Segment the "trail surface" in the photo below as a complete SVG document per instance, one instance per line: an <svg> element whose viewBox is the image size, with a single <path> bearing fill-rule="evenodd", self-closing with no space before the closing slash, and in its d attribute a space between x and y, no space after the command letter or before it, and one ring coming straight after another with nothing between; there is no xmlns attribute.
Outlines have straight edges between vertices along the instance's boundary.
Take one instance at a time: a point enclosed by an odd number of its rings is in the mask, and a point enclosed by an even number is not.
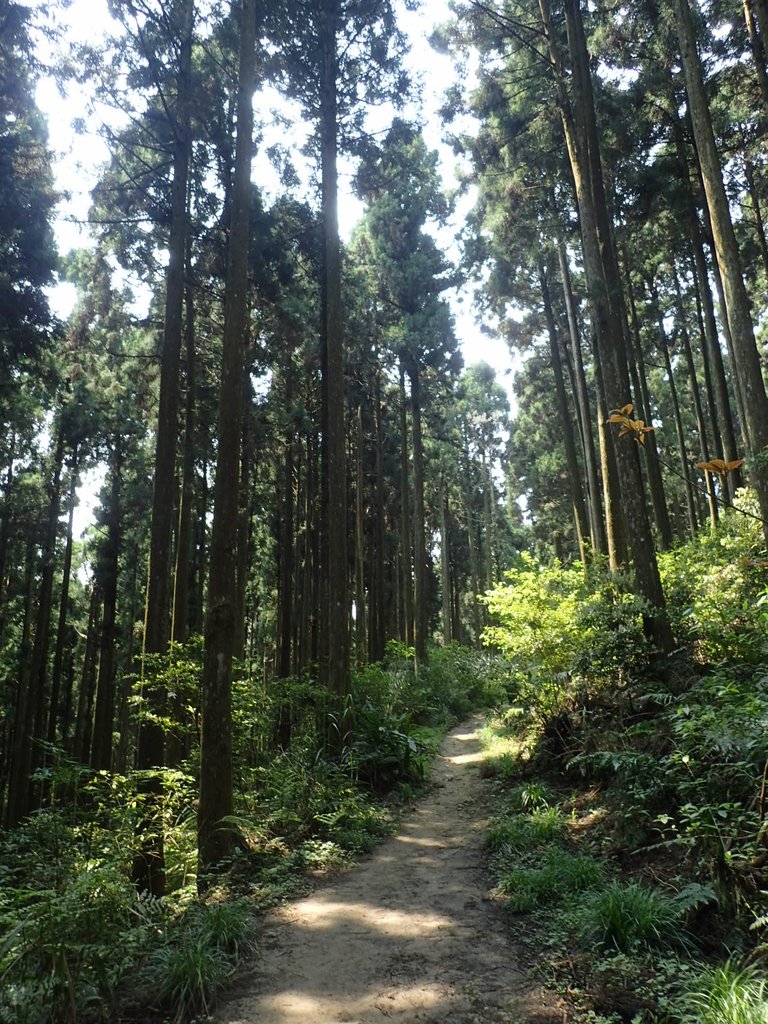
<svg viewBox="0 0 768 1024"><path fill-rule="evenodd" d="M479 718L455 729L446 739L433 770L433 789L401 825L398 834L381 845L368 860L323 885L315 894L274 911L264 920L252 972L241 980L238 991L214 1018L221 1024L499 1024L553 1024L564 1021L562 1012L525 982L502 910L485 896L488 881L483 871L482 832L486 825L488 791L479 769L483 758L477 734Z"/></svg>

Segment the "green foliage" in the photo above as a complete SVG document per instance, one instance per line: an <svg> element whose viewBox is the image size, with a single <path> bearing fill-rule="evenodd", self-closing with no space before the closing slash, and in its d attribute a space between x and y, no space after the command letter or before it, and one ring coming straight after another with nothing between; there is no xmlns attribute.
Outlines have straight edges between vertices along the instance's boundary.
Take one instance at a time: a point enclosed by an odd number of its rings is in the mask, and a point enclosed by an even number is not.
<svg viewBox="0 0 768 1024"><path fill-rule="evenodd" d="M696 645L700 657L713 662L727 661L738 662L760 660L767 655L763 617L764 611L758 597L765 587L765 553L759 522L734 511L725 511L716 531L702 531L684 546L659 556L659 563L675 631L680 638L686 637ZM736 503L754 514L757 510L754 496L747 492L741 492Z"/></svg>
<svg viewBox="0 0 768 1024"><path fill-rule="evenodd" d="M154 945L164 916L162 907L154 901L141 899L131 884L108 835L92 825L87 830L68 824L57 812L41 812L5 838L2 856L4 877L0 902L0 975L4 978L0 998L0 1020L16 1023L75 1019L77 1007L89 1007L94 1014L109 1012L121 982Z"/></svg>
<svg viewBox="0 0 768 1024"><path fill-rule="evenodd" d="M541 905L557 902L566 894L583 892L593 888L603 880L604 872L600 864L591 857L571 854L563 850L555 848L547 851L541 865L536 867L516 866L501 870L497 886L498 891L505 896L508 908L516 912L528 912Z"/></svg>
<svg viewBox="0 0 768 1024"><path fill-rule="evenodd" d="M716 901L715 893L708 887L693 883L685 887L678 893L671 895L637 882L626 884L614 882L590 897L584 905L584 934L601 949L614 949L627 953L650 947L692 946L694 938L681 927L687 915L699 906Z"/></svg>
<svg viewBox="0 0 768 1024"><path fill-rule="evenodd" d="M507 799L508 804L514 809L526 812L551 807L555 801L555 796L552 790L545 784L539 781L523 782L512 790Z"/></svg>
<svg viewBox="0 0 768 1024"><path fill-rule="evenodd" d="M178 1024L192 1016L208 1015L217 992L231 974L232 968L230 961L214 946L208 943L200 936L195 936L182 944L162 947L154 955L151 966L156 985L157 997L161 1005L175 1008L174 1021Z"/></svg>
<svg viewBox="0 0 768 1024"><path fill-rule="evenodd" d="M691 988L681 1001L684 1019L699 1024L768 1024L768 994L766 990L766 981L753 969L738 969L729 961L721 967L709 970L700 977L696 986Z"/></svg>
<svg viewBox="0 0 768 1024"><path fill-rule="evenodd" d="M553 678L568 671L578 649L576 624L581 600L584 595L584 578L581 568L563 566L559 561L550 566L539 565L525 552L520 557L518 565L506 573L504 582L485 595L484 600L497 623L486 628L483 638L485 644L497 648L511 661L516 673L523 677L535 676L542 672Z"/></svg>
<svg viewBox="0 0 768 1024"><path fill-rule="evenodd" d="M690 956L764 945L766 906L760 872L766 845L765 765L768 761L768 602L762 537L750 519L726 513L720 527L661 557L673 624L688 657L654 662L642 631L643 606L614 583L573 575L558 582L547 569L523 568L496 603L495 637L514 667L513 709L487 729L488 764L499 782L500 801L516 815L498 819L487 836L499 892L514 911L534 911L525 924L557 951L595 950L577 981L559 967L566 984L600 994L593 1011L579 1010L575 1019L614 1019L607 1008L616 1005L644 1006L632 1019L703 1024L712 1022L765 1020L765 990L757 973L742 975L731 966L703 973ZM580 816L581 802L568 802L581 851L619 856L624 882L596 880L581 893L568 889L565 865L574 854L549 842L539 843L526 811L534 807L555 807L559 771L585 788L584 806L597 808ZM565 725L563 747L552 747L556 726ZM624 982L616 980L616 957L622 958ZM658 877L657 888L640 880ZM536 667L540 652L547 670ZM530 778L539 769L547 779Z"/></svg>
<svg viewBox="0 0 768 1024"><path fill-rule="evenodd" d="M487 847L494 852L508 853L525 851L563 837L565 829L565 818L558 807L545 807L535 810L531 815L516 815L510 818L501 818L486 833L485 842Z"/></svg>
<svg viewBox="0 0 768 1024"><path fill-rule="evenodd" d="M194 904L182 917L169 942L156 950L150 959L148 969L152 987L161 1006L171 1009L174 1013L174 1020L180 1024L191 1017L208 1014L219 991L232 973L237 962L254 949L248 933L251 915L247 906L242 900L224 903Z"/></svg>
<svg viewBox="0 0 768 1024"><path fill-rule="evenodd" d="M483 597L495 621L484 630L483 643L500 650L512 665L515 697L541 724L553 720L562 710L589 691L607 686L624 688L647 672L651 652L643 630L644 603L617 579L604 579L597 574L588 582L581 567L567 567L556 561L550 566L538 565L529 555L522 554L516 567L506 574L505 581Z"/></svg>

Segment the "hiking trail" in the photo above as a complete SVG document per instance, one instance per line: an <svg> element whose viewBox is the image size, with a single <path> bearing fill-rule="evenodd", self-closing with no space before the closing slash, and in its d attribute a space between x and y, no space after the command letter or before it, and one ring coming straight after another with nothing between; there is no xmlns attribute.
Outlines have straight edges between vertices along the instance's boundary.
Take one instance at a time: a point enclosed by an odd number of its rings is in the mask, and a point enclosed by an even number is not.
<svg viewBox="0 0 768 1024"><path fill-rule="evenodd" d="M488 899L482 842L489 806L489 783L481 775L482 752L477 731L483 720L478 716L454 729L446 738L433 767L431 789L402 821L397 832L355 867L320 884L315 893L270 912L259 926L255 960L213 1018L219 1024L494 1024L560 1024L565 1019L553 996L531 986L520 965L508 918L499 905Z"/></svg>

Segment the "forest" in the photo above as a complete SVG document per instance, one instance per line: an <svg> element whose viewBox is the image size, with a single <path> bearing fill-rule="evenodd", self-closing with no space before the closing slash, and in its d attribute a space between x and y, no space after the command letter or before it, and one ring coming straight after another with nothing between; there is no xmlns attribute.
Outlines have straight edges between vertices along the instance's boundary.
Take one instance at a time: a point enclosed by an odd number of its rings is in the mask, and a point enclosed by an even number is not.
<svg viewBox="0 0 768 1024"><path fill-rule="evenodd" d="M430 45L456 68L440 106L441 134L456 160L453 181L427 140L404 20L420 0L109 0L112 31L96 45L67 39L64 0L0 0L0 1023L203 1020L251 946L252 917L302 891L312 873L335 870L373 849L430 780L430 765L449 726L483 710L487 781L497 805L485 843L493 897L546 954L538 970L565 1002L551 1021L749 1024L768 1021L764 960L768 945L768 351L768 1L730 0L452 0L450 17L431 28ZM81 248L59 252L54 231L64 197L37 92L43 78L89 97L89 111L72 111L72 149L106 143ZM491 364L469 361L455 318L456 289L472 286L481 329L504 339L515 358L514 402ZM265 145L265 89L283 98L279 144ZM340 232L340 206L353 195L363 212L347 239ZM77 295L71 315L56 316L52 296L63 286ZM96 488L94 519L78 537L76 511ZM470 210L448 246L445 231L458 206ZM258 180L263 160L280 183L276 193Z"/></svg>

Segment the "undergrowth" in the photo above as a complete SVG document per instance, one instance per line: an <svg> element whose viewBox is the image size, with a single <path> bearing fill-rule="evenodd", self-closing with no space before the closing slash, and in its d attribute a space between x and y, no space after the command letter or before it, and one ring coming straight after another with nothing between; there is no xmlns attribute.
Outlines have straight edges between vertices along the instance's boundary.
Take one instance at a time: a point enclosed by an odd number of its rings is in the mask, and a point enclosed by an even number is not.
<svg viewBox="0 0 768 1024"><path fill-rule="evenodd" d="M38 782L49 793L48 806L0 837L0 1024L81 1024L122 1021L182 1023L206 1017L239 963L252 952L253 914L305 889L311 875L338 869L390 833L398 805L409 801L423 784L445 727L474 708L502 702L505 672L499 657L454 646L434 651L429 664L415 669L412 651L392 643L386 662L358 673L350 696L340 708L320 685L310 680L286 680L266 686L241 675L235 685L237 808L224 825L237 833L236 853L215 890L197 895L195 815L197 752L189 720L168 723L178 735L186 735L189 756L182 770L162 771L163 807L154 824L166 850L167 895L159 900L139 894L130 881L139 822L148 816L141 795L144 776L92 771L52 748ZM171 666L157 662L157 677L173 684L193 706L200 646L194 641L184 650L174 649Z"/></svg>
<svg viewBox="0 0 768 1024"><path fill-rule="evenodd" d="M542 976L562 993L570 1020L591 1024L750 1024L768 1021L766 966L768 915L768 601L763 540L750 521L731 513L716 529L661 557L666 594L679 648L669 659L655 657L642 627L645 608L621 578L604 578L596 567L587 580L580 568L542 567L525 558L486 599L494 621L485 638L512 663L512 705L490 723L483 736L488 758L485 771L495 781L497 813L487 838L496 896L515 916Z"/></svg>

